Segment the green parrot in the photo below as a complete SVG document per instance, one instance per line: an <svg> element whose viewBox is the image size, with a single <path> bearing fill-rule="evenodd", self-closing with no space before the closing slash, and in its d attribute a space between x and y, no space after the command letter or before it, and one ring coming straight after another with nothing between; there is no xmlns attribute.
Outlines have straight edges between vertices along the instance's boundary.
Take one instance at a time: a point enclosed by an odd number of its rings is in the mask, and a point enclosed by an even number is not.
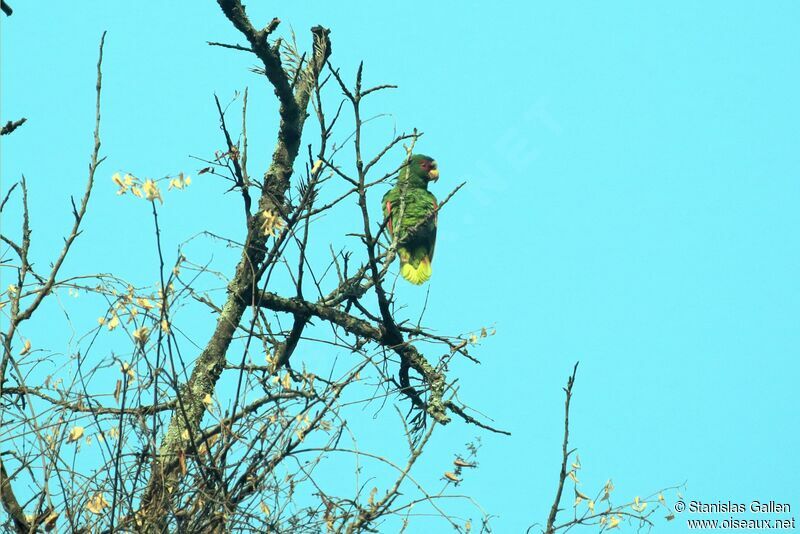
<svg viewBox="0 0 800 534"><path fill-rule="evenodd" d="M397 252L400 260L400 273L407 281L419 286L430 278L432 272L431 263L433 258L437 227L437 201L435 196L428 191L428 183L438 179L439 173L436 161L428 156L418 154L412 155L407 165L401 169L396 185L384 195L382 201L383 213L390 235L398 240Z"/></svg>

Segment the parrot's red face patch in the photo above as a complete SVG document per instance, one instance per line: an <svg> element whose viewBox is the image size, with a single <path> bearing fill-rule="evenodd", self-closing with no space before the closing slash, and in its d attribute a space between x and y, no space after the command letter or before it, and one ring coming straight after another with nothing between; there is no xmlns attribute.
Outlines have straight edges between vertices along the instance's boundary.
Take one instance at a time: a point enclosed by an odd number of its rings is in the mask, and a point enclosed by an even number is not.
<svg viewBox="0 0 800 534"><path fill-rule="evenodd" d="M436 181L439 176L438 167L436 161L431 159L422 159L418 164L420 169L424 172L426 177L428 181Z"/></svg>

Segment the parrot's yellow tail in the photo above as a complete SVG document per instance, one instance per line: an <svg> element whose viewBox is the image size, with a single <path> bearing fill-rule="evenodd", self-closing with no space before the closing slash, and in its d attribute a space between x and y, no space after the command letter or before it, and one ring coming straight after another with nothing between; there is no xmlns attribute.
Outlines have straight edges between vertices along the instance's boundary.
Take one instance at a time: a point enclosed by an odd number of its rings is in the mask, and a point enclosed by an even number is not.
<svg viewBox="0 0 800 534"><path fill-rule="evenodd" d="M416 252L421 254L415 254L415 259L419 258L415 267L414 262L407 250L402 248L398 250L400 257L401 266L400 273L403 278L415 285L420 285L429 280L432 274L432 268L430 258L426 251L417 250Z"/></svg>

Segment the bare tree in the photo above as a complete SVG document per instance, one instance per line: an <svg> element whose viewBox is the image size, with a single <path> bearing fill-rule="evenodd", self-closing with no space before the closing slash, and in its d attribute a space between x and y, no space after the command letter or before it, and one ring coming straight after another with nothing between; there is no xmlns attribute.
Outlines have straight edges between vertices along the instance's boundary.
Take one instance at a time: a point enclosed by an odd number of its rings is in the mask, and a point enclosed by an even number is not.
<svg viewBox="0 0 800 534"><path fill-rule="evenodd" d="M468 444L433 485L416 477L414 469L435 431L455 420L487 432L507 434L461 400L450 367L459 360L478 363L471 351L492 329L444 335L423 323L424 311L414 315L399 298L393 266L399 243L386 232L387 220L374 216L378 189L395 179L407 164L422 133L415 129L395 134L373 153L365 148L365 101L394 85L363 86L363 64L350 76L332 65L330 31L320 26L311 29L309 50L302 53L294 39L274 38L278 18L257 30L239 0L217 0L223 13L244 38L244 44L208 43L257 58L257 69L276 96L280 121L268 169L251 174L248 164L248 88L225 105L215 96L221 148L205 158L197 175L226 182L242 202L240 237L228 238L203 230L182 244L162 243L160 216L165 198L194 185L183 171L155 180L130 172L113 174L118 193L147 206L154 255L158 258L157 285L149 286L104 272L65 277L62 271L82 230L101 163L102 34L97 65L93 145L82 198L71 201L73 220L62 248L43 272L31 260L32 235L27 182L24 176L4 194L0 211L17 202L22 217L17 231L3 229L0 268L14 277L0 300L4 322L0 368L0 501L7 518L3 527L16 532L54 531L220 532L224 531L321 532L403 531L419 516L433 516L458 532L490 531L489 514L456 488L467 472L477 466L478 443ZM556 497L543 531L549 534L585 524L614 529L625 518L646 526L661 494L613 507L610 481L593 500L580 491L576 474L582 466L569 447L569 413L576 367L567 383L563 452ZM41 306L65 293L87 295L102 311L94 327L80 335L65 359L63 349L37 345L37 331L54 319ZM401 457L362 448L350 420L362 418L365 407L380 415L384 428L393 423L405 442ZM217 269L207 258L194 258L187 250L196 241L237 251L238 261L229 274ZM326 217L353 223L340 231L342 243L321 245L314 238ZM559 521L566 479L574 482L574 517ZM195 332L188 320L208 311L215 317L212 329ZM450 504L466 503L478 517L475 525ZM463 185L451 190L428 217L436 217ZM330 482L330 473L349 478L346 490ZM3 125L2 134L10 134L26 120ZM305 131L308 118L315 122L316 138Z"/></svg>
<svg viewBox="0 0 800 534"><path fill-rule="evenodd" d="M576 362L564 388L565 396L564 429L562 445L562 457L555 497L542 532L546 534L554 534L560 531L566 532L575 527L586 526L599 527L601 531L614 529L623 524L629 524L640 530L653 528L657 514L661 513L668 522L675 518L664 494L677 493L683 485L664 488L643 497L636 497L631 501L618 504L613 497L614 483L609 479L599 491L590 496L582 489L578 474L583 467L576 449L569 449L569 418L574 386L578 367ZM574 498L570 507L572 511L571 517L561 520L559 516L567 507L562 504L565 498L564 489L568 480L571 482ZM533 532L539 524L535 523L528 528L527 532Z"/></svg>
<svg viewBox="0 0 800 534"><path fill-rule="evenodd" d="M94 143L84 195L73 207L74 223L49 272L41 273L30 262L31 228L26 179L9 189L2 204L21 195L22 221L19 236L2 235L7 249L1 266L17 273L2 302L9 325L4 329L0 390L3 430L0 481L2 504L16 532L48 531L60 523L71 530L212 532L240 530L361 532L388 521L403 529L419 510L436 514L457 530L471 530L471 524L447 511L446 499L471 500L454 492L463 470L474 465L475 447L457 458L438 488L425 487L411 474L433 431L455 418L489 431L504 432L479 419L459 398L447 371L454 358L476 361L469 348L487 330L442 336L407 314L396 296L392 266L398 244L385 230L386 221L373 218L376 188L391 181L407 163L421 132L397 133L376 153L363 152L364 99L394 86L363 87L363 64L352 82L330 63L331 43L327 28L312 27L309 52L301 53L293 40L273 39L278 19L257 30L239 1L218 0L224 14L245 39L246 44L209 43L255 56L279 103L280 122L269 168L257 178L248 170L247 90L241 95L241 128L234 132L228 107L216 100L224 149L207 158L199 174L228 181L243 203L242 239L226 239L203 232L197 237L240 249L239 261L230 277L188 257L181 246L171 260L159 228L159 212L167 189L181 191L193 183L183 172L156 181L130 172L113 176L119 192L150 203L154 249L160 264L157 287L142 286L110 274L61 277L61 268L80 234L102 158L100 128L103 39L98 60ZM58 373L43 370L53 362L48 348L34 346L33 323L42 302L64 291L88 294L102 303L105 312ZM408 443L405 458L395 459L361 449L347 422L348 411L361 410L366 404L396 420ZM342 456L390 469L394 475L371 486L354 471L355 493L337 494L325 489L315 474ZM358 222L345 247L332 248L327 261L310 244L318 221L331 214ZM216 314L216 325L203 343L189 337L178 318L199 307ZM292 361L301 351L328 351L330 359L312 367ZM305 145L305 155L300 157L306 120L316 118L320 138ZM107 351L96 349L112 331L125 331L124 342ZM224 278L224 297L210 296ZM438 205L442 211L461 184ZM381 408L397 398L397 411ZM474 505L487 530L486 514ZM275 280L289 276L289 286Z"/></svg>

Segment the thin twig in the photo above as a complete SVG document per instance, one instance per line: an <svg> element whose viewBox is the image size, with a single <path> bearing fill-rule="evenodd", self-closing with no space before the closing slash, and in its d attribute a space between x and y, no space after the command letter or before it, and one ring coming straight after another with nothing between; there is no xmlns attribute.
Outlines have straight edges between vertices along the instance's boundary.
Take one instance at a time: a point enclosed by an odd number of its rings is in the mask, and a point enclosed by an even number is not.
<svg viewBox="0 0 800 534"><path fill-rule="evenodd" d="M28 120L26 118L22 118L15 121L9 121L4 125L0 129L0 135L7 135L11 133Z"/></svg>
<svg viewBox="0 0 800 534"><path fill-rule="evenodd" d="M558 514L564 485L566 479L568 475L567 468L569 453L568 449L569 433L569 413L573 387L579 362L575 363L572 375L568 378L566 387L564 389L566 395L565 402L564 433L562 445L562 462L559 477L559 481L555 498L550 511L545 532L545 534L553 534L555 522Z"/></svg>

